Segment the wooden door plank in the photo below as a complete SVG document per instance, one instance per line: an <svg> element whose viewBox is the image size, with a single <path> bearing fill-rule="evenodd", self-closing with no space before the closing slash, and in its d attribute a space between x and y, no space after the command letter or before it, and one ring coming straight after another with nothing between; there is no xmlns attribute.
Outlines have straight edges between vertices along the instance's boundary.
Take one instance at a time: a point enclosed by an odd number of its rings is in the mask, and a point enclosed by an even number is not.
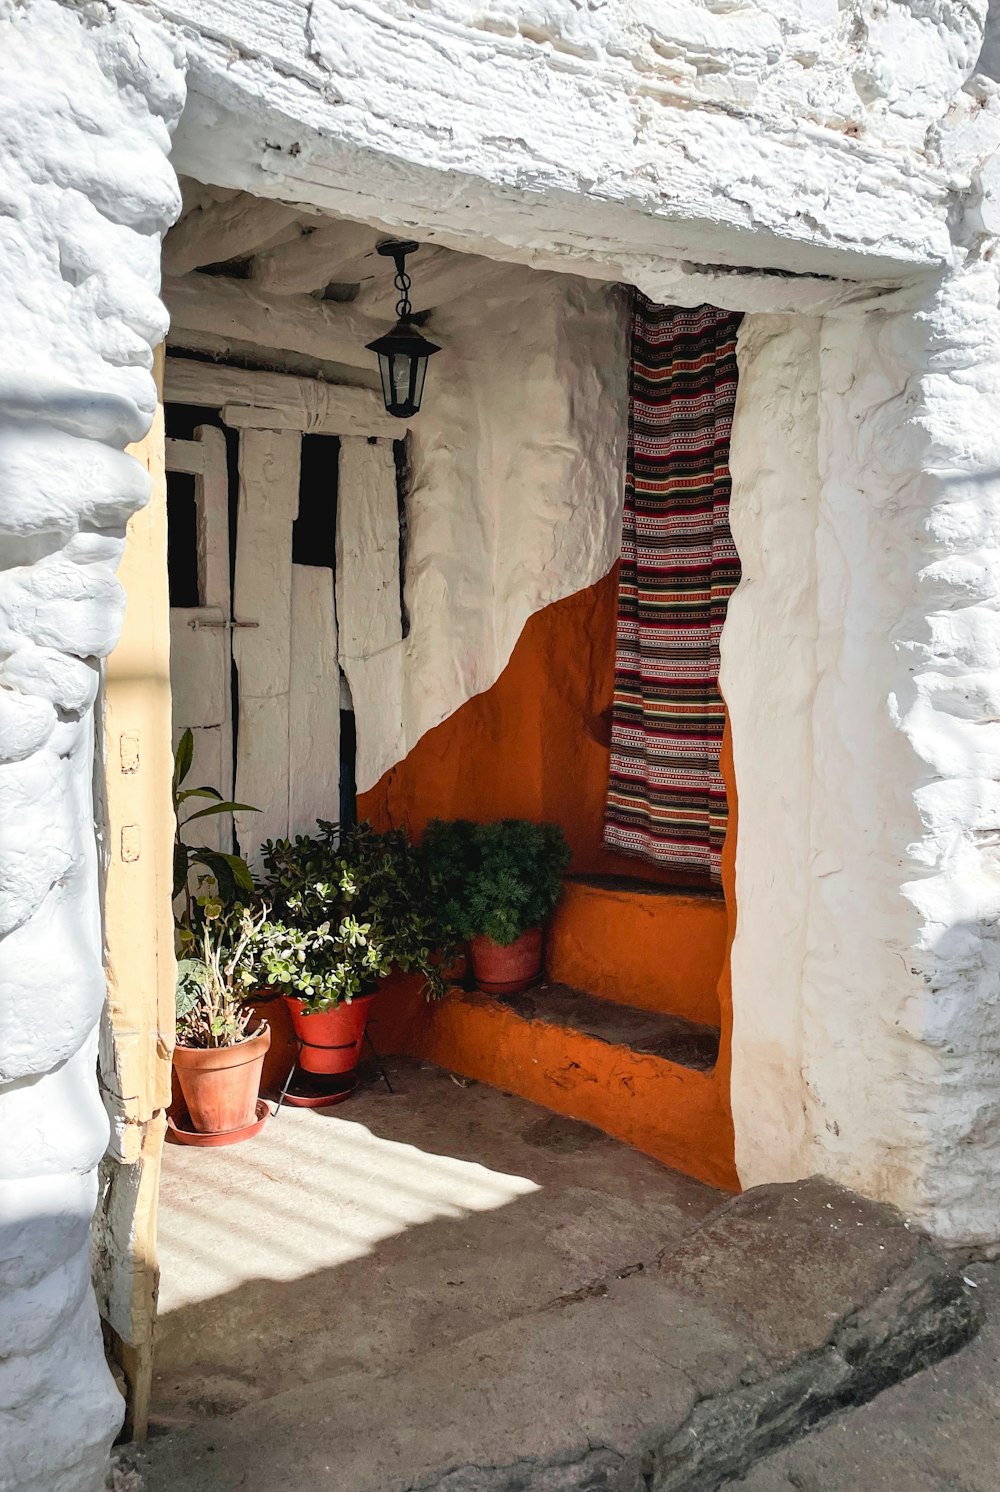
<svg viewBox="0 0 1000 1492"><path fill-rule="evenodd" d="M400 596L399 527L395 462L391 442L349 437L341 441L337 536L337 605L341 658L350 659L369 657L402 640Z"/></svg>
<svg viewBox="0 0 1000 1492"><path fill-rule="evenodd" d="M239 711L237 745L236 798L257 808L257 813L236 815L236 831L242 851L255 871L260 869L259 844L265 839L287 834L289 807L289 717L292 527L297 514L301 439L296 432L248 429L241 436L239 470L240 478L234 599L233 654L238 674Z"/></svg>
<svg viewBox="0 0 1000 1492"><path fill-rule="evenodd" d="M340 659L354 702L356 733L356 771L359 793L373 786L384 767L404 755L402 719L403 653L400 589L399 530L396 472L391 442L347 438L342 440L339 473L336 560L336 593Z"/></svg>
<svg viewBox="0 0 1000 1492"><path fill-rule="evenodd" d="M177 743L185 728L193 729L194 751L189 786L213 786L226 798L232 798L233 780L232 758L230 600L228 464L225 432L213 426L198 426L191 441L173 439L166 443L166 469L195 474L198 585L201 604L196 608L170 608L170 628L173 744ZM227 851L232 848L233 820L229 815L201 819L184 835L185 841Z"/></svg>

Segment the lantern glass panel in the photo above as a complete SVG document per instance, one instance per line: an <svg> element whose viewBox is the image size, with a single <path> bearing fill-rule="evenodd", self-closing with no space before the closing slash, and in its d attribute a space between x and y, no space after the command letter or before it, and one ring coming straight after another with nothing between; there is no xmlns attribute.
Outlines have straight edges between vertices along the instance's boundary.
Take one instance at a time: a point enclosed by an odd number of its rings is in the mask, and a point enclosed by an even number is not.
<svg viewBox="0 0 1000 1492"><path fill-rule="evenodd" d="M393 402L399 406L408 406L411 398L411 377L414 359L411 353L400 351L391 355L392 370Z"/></svg>
<svg viewBox="0 0 1000 1492"><path fill-rule="evenodd" d="M419 410L421 403L428 362L428 357L422 356L415 359L414 374L414 383L412 396L414 411Z"/></svg>
<svg viewBox="0 0 1000 1492"><path fill-rule="evenodd" d="M389 355L379 352L378 357L379 368L382 384L383 400L387 410L391 406L393 398L390 374L391 363Z"/></svg>

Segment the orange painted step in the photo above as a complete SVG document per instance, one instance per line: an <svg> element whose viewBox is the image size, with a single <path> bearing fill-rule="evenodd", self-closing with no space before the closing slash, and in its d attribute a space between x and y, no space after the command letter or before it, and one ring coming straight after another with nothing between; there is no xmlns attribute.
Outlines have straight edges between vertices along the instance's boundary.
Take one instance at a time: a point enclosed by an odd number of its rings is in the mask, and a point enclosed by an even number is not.
<svg viewBox="0 0 1000 1492"><path fill-rule="evenodd" d="M719 1025L720 1013L717 989L726 954L728 915L722 892L667 887L620 877L575 876L567 879L564 897L553 919L547 938L546 968L549 979L586 990L604 999L712 1025Z"/></svg>
<svg viewBox="0 0 1000 1492"><path fill-rule="evenodd" d="M646 1010L619 1005L558 983L546 983L522 994L497 997L454 989L439 1003L421 1008L407 1000L406 1018L396 1029L393 1049L522 1096L553 1111L586 1122L670 1166L718 1186L737 1190L732 1126L723 1085L716 1072L719 1038L718 1029Z"/></svg>

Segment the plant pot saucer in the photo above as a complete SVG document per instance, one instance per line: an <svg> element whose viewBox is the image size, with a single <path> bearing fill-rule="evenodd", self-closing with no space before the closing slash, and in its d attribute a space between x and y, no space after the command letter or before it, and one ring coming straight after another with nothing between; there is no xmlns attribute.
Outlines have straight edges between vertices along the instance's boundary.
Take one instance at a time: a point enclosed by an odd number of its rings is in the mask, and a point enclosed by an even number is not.
<svg viewBox="0 0 1000 1492"><path fill-rule="evenodd" d="M250 1123L233 1130L210 1132L201 1132L181 1126L169 1115L167 1120L168 1132L172 1140L176 1143L199 1147L217 1147L235 1144L253 1137L259 1133L270 1115L269 1103L259 1098L256 1105L256 1119Z"/></svg>
<svg viewBox="0 0 1000 1492"><path fill-rule="evenodd" d="M293 1107L314 1108L333 1106L350 1097L358 1087L359 1079L357 1071L340 1076L325 1074L313 1074L299 1069L286 1091L283 1102Z"/></svg>
<svg viewBox="0 0 1000 1492"><path fill-rule="evenodd" d="M503 995L524 992L539 985L544 982L544 973L540 971L528 978L516 979L508 981L491 981L480 979L475 982L475 988L481 992L490 995Z"/></svg>

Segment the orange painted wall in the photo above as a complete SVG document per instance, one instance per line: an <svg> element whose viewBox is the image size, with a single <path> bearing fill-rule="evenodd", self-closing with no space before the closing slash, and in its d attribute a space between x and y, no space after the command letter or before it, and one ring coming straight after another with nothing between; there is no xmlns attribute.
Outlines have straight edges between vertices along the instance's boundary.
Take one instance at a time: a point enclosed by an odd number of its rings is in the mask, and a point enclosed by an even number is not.
<svg viewBox="0 0 1000 1492"><path fill-rule="evenodd" d="M432 817L464 817L484 821L512 816L560 823L573 853L572 872L696 887L704 882L609 852L601 843L608 772L618 567L596 585L544 609L528 621L505 671L491 689L467 702L358 800L358 814L381 829L401 825L417 838ZM698 996L674 1013L722 1024L720 1056L713 1073L694 1072L537 1021L524 1021L495 1001L457 991L437 1006L426 1006L411 979L393 978L378 1004L375 1038L381 1050L419 1056L592 1123L668 1164L728 1189L737 1188L729 1091L732 1005L727 960L734 916L735 796L728 736L722 763L733 809L724 859L725 910L694 898L661 898L687 965L698 973ZM594 993L629 1003L620 980L623 969L646 1008L673 1008L663 978L664 938L637 935L635 917L610 915L620 890L593 893L602 904L603 970L590 964L579 982ZM573 906L586 912L588 892L570 893ZM569 964L577 957L566 943Z"/></svg>
<svg viewBox="0 0 1000 1492"><path fill-rule="evenodd" d="M610 716L613 695L618 566L598 583L546 608L529 619L504 672L492 688L466 702L454 715L423 737L411 753L358 800L358 815L381 829L401 825L418 837L433 816L488 821L510 816L553 821L561 824L573 853L572 871L622 875L674 884L701 885L701 880L608 851L602 844L603 818L610 754Z"/></svg>

